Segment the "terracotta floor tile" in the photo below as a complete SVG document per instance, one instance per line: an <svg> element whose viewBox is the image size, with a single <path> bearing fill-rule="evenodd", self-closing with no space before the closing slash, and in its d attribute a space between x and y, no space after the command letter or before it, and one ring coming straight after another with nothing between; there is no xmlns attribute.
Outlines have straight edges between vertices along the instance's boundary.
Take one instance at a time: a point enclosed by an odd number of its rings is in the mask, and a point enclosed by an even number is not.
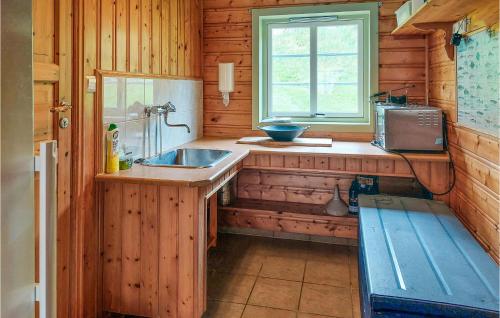
<svg viewBox="0 0 500 318"><path fill-rule="evenodd" d="M296 282L259 277L251 294L248 304L289 310L297 310L299 302L301 290L301 282Z"/></svg>
<svg viewBox="0 0 500 318"><path fill-rule="evenodd" d="M313 261L308 261L306 265L305 275L304 278L304 282L312 283L317 284L323 284L341 287L350 287L350 278L349 265L345 263L323 262Z"/></svg>
<svg viewBox="0 0 500 318"><path fill-rule="evenodd" d="M227 234L219 235L217 247L210 250L208 257L208 308L204 318L229 318L233 317L252 318L332 318L360 318L360 311L358 290L357 257L357 247L351 247L318 243ZM295 313L299 308L301 312ZM306 283L301 283L302 278Z"/></svg>
<svg viewBox="0 0 500 318"><path fill-rule="evenodd" d="M280 257L269 256L265 259L259 276L263 277L279 279L297 281L301 281L303 280L305 265L306 264L305 260L299 259Z"/></svg>
<svg viewBox="0 0 500 318"><path fill-rule="evenodd" d="M296 312L287 310L277 309L272 308L247 305L244 310L242 318L296 318L297 316Z"/></svg>
<svg viewBox="0 0 500 318"><path fill-rule="evenodd" d="M310 248L311 243L312 242L281 239L275 239L273 246L273 251L270 255L281 257L293 258L302 259L307 259Z"/></svg>
<svg viewBox="0 0 500 318"><path fill-rule="evenodd" d="M203 318L240 318L246 305L242 304L239 304L227 302L212 301L208 301L207 306L207 310Z"/></svg>
<svg viewBox="0 0 500 318"><path fill-rule="evenodd" d="M265 256L251 253L247 253L242 255L236 255L232 253L226 253L221 257L222 259L218 266L217 265L216 271L225 272L236 274L257 275L260 271L263 263L266 257Z"/></svg>
<svg viewBox="0 0 500 318"><path fill-rule="evenodd" d="M359 288L358 265L358 259L357 248L352 247L350 248L349 259L349 267L350 271L351 283L352 287Z"/></svg>
<svg viewBox="0 0 500 318"><path fill-rule="evenodd" d="M350 288L346 288L323 285L319 285L304 283L301 296L299 312L302 312L330 316L346 318L352 318L352 306Z"/></svg>
<svg viewBox="0 0 500 318"><path fill-rule="evenodd" d="M359 289L355 288L352 288L351 291L351 295L353 311L353 317L356 318L360 318L361 316L361 307L360 300Z"/></svg>
<svg viewBox="0 0 500 318"><path fill-rule="evenodd" d="M261 255L270 256L283 257L303 259L307 259L308 255L309 246L310 242L297 241L280 239L263 238L259 238L250 243L249 250Z"/></svg>
<svg viewBox="0 0 500 318"><path fill-rule="evenodd" d="M252 237L245 236L241 235L225 234L218 234L217 247L216 249L222 251L226 252L243 254L248 250L248 246L252 239Z"/></svg>
<svg viewBox="0 0 500 318"><path fill-rule="evenodd" d="M275 239L271 238L254 237L250 242L247 250L246 253L256 254L259 255L268 256L272 255L274 249L274 243Z"/></svg>
<svg viewBox="0 0 500 318"><path fill-rule="evenodd" d="M214 270L218 268L222 263L227 253L224 252L220 249L210 249L207 254L207 265L209 269L213 269Z"/></svg>
<svg viewBox="0 0 500 318"><path fill-rule="evenodd" d="M208 298L212 300L217 300L238 303L244 304L246 303L254 285L257 276L235 274L231 274L215 272L209 272L208 279Z"/></svg>
<svg viewBox="0 0 500 318"><path fill-rule="evenodd" d="M348 264L349 250L347 246L336 245L316 243L311 243L310 250L309 248L307 260L317 261L330 262Z"/></svg>

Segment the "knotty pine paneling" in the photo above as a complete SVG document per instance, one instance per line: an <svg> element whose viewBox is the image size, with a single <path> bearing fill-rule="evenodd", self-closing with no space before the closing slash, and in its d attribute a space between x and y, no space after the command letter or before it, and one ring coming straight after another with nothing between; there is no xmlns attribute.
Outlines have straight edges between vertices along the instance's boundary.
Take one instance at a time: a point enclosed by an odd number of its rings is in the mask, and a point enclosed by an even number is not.
<svg viewBox="0 0 500 318"><path fill-rule="evenodd" d="M201 77L201 49L202 38L201 7L201 0L102 0L96 18L99 23L100 31L98 35L100 44L99 56L101 70L120 71L135 73L192 77Z"/></svg>
<svg viewBox="0 0 500 318"><path fill-rule="evenodd" d="M450 205L462 221L495 260L499 263L499 219L500 215L499 208L499 178L500 174L499 157L499 139L457 125L456 90L456 68L455 61L449 60L444 49L445 41L443 33L438 31L429 37L429 57L430 67L429 71L430 87L429 93L430 103L443 109L448 114L450 146L457 172L457 184L450 197Z"/></svg>
<svg viewBox="0 0 500 318"><path fill-rule="evenodd" d="M252 97L251 84L252 54L251 15L248 9L255 8L294 5L345 3L341 0L246 0L242 1L222 0L204 0L203 28L204 46L204 110L204 134L208 136L240 137L260 134L251 129ZM396 27L394 12L405 2L401 0L384 0L380 9L379 26L379 74L379 90L387 90L403 86L405 84L413 84L417 86L409 90L410 100L417 102L424 102L426 93L425 84L426 75L425 66L425 38L420 36L404 37L391 36L390 32ZM235 92L231 94L231 102L228 108L223 107L218 89L217 74L217 63L234 62L236 83ZM333 133L323 132L307 132L307 136L324 136L333 137L339 140L372 140L372 134Z"/></svg>
<svg viewBox="0 0 500 318"><path fill-rule="evenodd" d="M96 187L94 181L96 170L95 163L97 142L95 125L100 123L96 116L97 100L95 94L86 92L86 76L95 76L96 70L115 71L148 75L159 75L183 78L201 78L202 70L202 0L86 0L74 2L74 70L75 74L73 107L74 165L71 173L75 180L73 194L77 233L77 256L74 261L78 269L78 294L74 296L75 310L68 316L75 317L98 317L102 306L99 291L99 220L96 212ZM41 125L36 127L40 135L50 135L51 131ZM130 310L147 312L151 309L141 307ZM52 32L48 30L38 34L44 37ZM124 287L124 297L133 291ZM104 302L110 301L111 306L117 305L105 297ZM41 98L37 105L42 105L45 99Z"/></svg>
<svg viewBox="0 0 500 318"><path fill-rule="evenodd" d="M313 189L320 188L317 182L325 182L329 177L342 175L350 176L362 174L390 177L398 177L411 178L413 175L407 163L401 159L367 159L362 157L342 156L329 156L309 155L251 154L243 160L243 167L248 170L265 170L272 174L274 178L282 182L287 179L275 177L279 174L291 174L290 179L279 186L288 186L296 189L313 185ZM439 193L445 191L449 182L448 162L432 161L411 161L416 173L425 186L432 191ZM300 173L322 175L319 179L310 176L304 179L297 177ZM437 200L448 202L450 198L446 196L436 196ZM334 185L327 183L323 185L332 190ZM264 184L272 188L278 184ZM267 200L277 200L268 198Z"/></svg>
<svg viewBox="0 0 500 318"><path fill-rule="evenodd" d="M199 195L199 188L184 188L143 184L117 183L110 182L101 184L102 193L102 208L101 213L103 229L102 251L103 311L145 317L200 317L205 309L204 296L205 267L205 222L204 197Z"/></svg>

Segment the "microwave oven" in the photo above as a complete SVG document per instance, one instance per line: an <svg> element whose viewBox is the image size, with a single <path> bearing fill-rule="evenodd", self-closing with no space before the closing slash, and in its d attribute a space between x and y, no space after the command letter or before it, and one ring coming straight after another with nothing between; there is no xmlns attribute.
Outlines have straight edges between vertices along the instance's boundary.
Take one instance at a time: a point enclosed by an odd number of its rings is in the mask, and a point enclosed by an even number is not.
<svg viewBox="0 0 500 318"><path fill-rule="evenodd" d="M387 150L400 151L444 151L443 115L442 110L436 107L416 105L402 105L383 103L376 103L376 127L375 142L381 147Z"/></svg>

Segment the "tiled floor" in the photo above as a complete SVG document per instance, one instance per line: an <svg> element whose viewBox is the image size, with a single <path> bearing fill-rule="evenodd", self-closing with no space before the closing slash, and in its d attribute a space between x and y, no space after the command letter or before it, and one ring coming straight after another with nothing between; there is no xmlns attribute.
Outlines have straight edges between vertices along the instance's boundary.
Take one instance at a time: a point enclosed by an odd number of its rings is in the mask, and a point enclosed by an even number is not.
<svg viewBox="0 0 500 318"><path fill-rule="evenodd" d="M204 317L227 318L319 318L325 317L354 318L360 317L357 268L357 253L355 247L323 244L318 243L223 234L219 236L218 246L210 251L208 261L209 268L208 279L208 310Z"/></svg>

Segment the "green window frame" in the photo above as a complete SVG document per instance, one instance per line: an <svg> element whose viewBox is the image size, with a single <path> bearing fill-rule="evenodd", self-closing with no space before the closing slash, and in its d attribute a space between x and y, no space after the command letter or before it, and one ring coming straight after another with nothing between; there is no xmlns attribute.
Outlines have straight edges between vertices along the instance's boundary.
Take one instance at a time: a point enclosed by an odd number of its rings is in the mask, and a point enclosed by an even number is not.
<svg viewBox="0 0 500 318"><path fill-rule="evenodd" d="M254 130L266 119L272 117L292 117L293 122L311 125L312 130L340 132L374 132L373 113L373 108L368 97L378 91L378 2L372 3L346 4L299 6L252 10L253 58L252 80L253 84L253 107L252 122ZM324 83L319 83L318 76L318 42L317 35L320 27L344 25L356 26L358 31L358 53L357 91L358 109L353 112L338 112L327 114L318 114L318 86ZM308 28L310 32L310 54L306 54L309 58L310 69L308 86L310 91L309 100L310 105L309 112L299 112L276 111L272 109L272 90L271 85L283 85L283 83L273 83L270 77L272 70L272 31L280 28ZM285 83L289 85L303 85L303 83Z"/></svg>

